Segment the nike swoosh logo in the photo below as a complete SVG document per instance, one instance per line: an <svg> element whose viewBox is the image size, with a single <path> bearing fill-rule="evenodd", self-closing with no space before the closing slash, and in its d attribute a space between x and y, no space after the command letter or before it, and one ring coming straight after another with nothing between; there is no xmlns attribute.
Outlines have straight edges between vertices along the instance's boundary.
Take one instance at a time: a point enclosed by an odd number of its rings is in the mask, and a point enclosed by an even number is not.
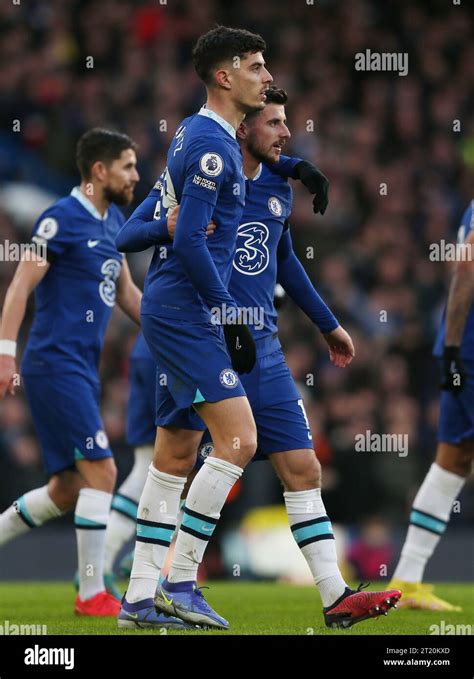
<svg viewBox="0 0 474 679"><path fill-rule="evenodd" d="M213 530L214 526L202 526L202 530L205 532L211 532Z"/></svg>
<svg viewBox="0 0 474 679"><path fill-rule="evenodd" d="M95 247L100 241L101 240L93 240L89 239L87 243L88 247L91 248Z"/></svg>
<svg viewBox="0 0 474 679"><path fill-rule="evenodd" d="M160 591L163 598L165 602L168 606L171 606L173 602L173 599L168 599L162 588L160 588Z"/></svg>
<svg viewBox="0 0 474 679"><path fill-rule="evenodd" d="M238 350L242 348L239 341L239 339L237 336L236 343L236 350Z"/></svg>
<svg viewBox="0 0 474 679"><path fill-rule="evenodd" d="M128 616L134 619L137 619L138 618L138 614L133 614L126 611L125 611Z"/></svg>

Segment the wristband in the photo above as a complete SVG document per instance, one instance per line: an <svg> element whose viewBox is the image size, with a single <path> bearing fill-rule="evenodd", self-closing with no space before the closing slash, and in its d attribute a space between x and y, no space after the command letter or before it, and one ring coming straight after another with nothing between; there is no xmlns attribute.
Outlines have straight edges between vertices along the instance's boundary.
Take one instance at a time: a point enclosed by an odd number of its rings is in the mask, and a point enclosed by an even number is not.
<svg viewBox="0 0 474 679"><path fill-rule="evenodd" d="M14 358L16 357L17 342L15 341L5 339L1 340L0 338L0 355L6 355L10 356Z"/></svg>

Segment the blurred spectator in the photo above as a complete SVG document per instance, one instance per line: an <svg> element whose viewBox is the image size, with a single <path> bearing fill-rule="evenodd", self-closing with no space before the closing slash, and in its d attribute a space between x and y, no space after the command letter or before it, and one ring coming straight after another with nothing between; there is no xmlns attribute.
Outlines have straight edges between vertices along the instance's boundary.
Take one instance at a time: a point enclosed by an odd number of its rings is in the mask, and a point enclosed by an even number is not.
<svg viewBox="0 0 474 679"><path fill-rule="evenodd" d="M359 535L352 543L349 548L347 555L347 559L354 569L354 578L365 580L377 580L385 578L389 572L390 566L394 556L394 546L391 541L388 524L379 517L375 516L363 524Z"/></svg>

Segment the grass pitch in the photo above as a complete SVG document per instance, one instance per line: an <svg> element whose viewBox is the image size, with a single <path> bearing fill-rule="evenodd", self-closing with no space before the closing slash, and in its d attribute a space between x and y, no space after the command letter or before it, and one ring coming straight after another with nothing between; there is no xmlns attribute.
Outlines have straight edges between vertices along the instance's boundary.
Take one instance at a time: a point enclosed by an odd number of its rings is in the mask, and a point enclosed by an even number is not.
<svg viewBox="0 0 474 679"><path fill-rule="evenodd" d="M182 634L213 635L225 634L244 635L403 635L407 634L422 635L433 634L433 624L445 629L447 625L474 625L474 589L472 584L437 584L435 593L452 603L464 607L462 612L454 613L402 610L391 610L388 616L362 622L347 630L329 630L324 626L319 595L314 587L302 587L283 584L229 581L208 583L209 589L204 591L207 600L218 612L231 622L230 631L206 631L166 632L173 635ZM59 582L28 582L0 583L0 625L15 625L46 625L47 634L88 635L134 635L159 634L159 630L118 630L115 619L99 619L76 617L73 612L75 593L71 583ZM379 583L371 584L370 590L383 589Z"/></svg>

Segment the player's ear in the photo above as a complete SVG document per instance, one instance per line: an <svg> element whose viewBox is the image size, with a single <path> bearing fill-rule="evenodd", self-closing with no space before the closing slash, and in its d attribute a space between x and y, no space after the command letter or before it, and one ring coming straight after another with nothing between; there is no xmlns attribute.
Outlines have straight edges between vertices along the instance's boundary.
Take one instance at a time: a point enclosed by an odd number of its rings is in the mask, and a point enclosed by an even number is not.
<svg viewBox="0 0 474 679"><path fill-rule="evenodd" d="M91 177L100 181L105 181L107 174L107 166L101 161L96 161L91 167Z"/></svg>
<svg viewBox="0 0 474 679"><path fill-rule="evenodd" d="M214 82L216 86L227 90L231 89L231 83L229 77L229 73L227 69L221 68L215 72L214 77Z"/></svg>
<svg viewBox="0 0 474 679"><path fill-rule="evenodd" d="M248 133L248 128L244 122L242 122L237 129L236 134L236 135L239 140L246 140Z"/></svg>

